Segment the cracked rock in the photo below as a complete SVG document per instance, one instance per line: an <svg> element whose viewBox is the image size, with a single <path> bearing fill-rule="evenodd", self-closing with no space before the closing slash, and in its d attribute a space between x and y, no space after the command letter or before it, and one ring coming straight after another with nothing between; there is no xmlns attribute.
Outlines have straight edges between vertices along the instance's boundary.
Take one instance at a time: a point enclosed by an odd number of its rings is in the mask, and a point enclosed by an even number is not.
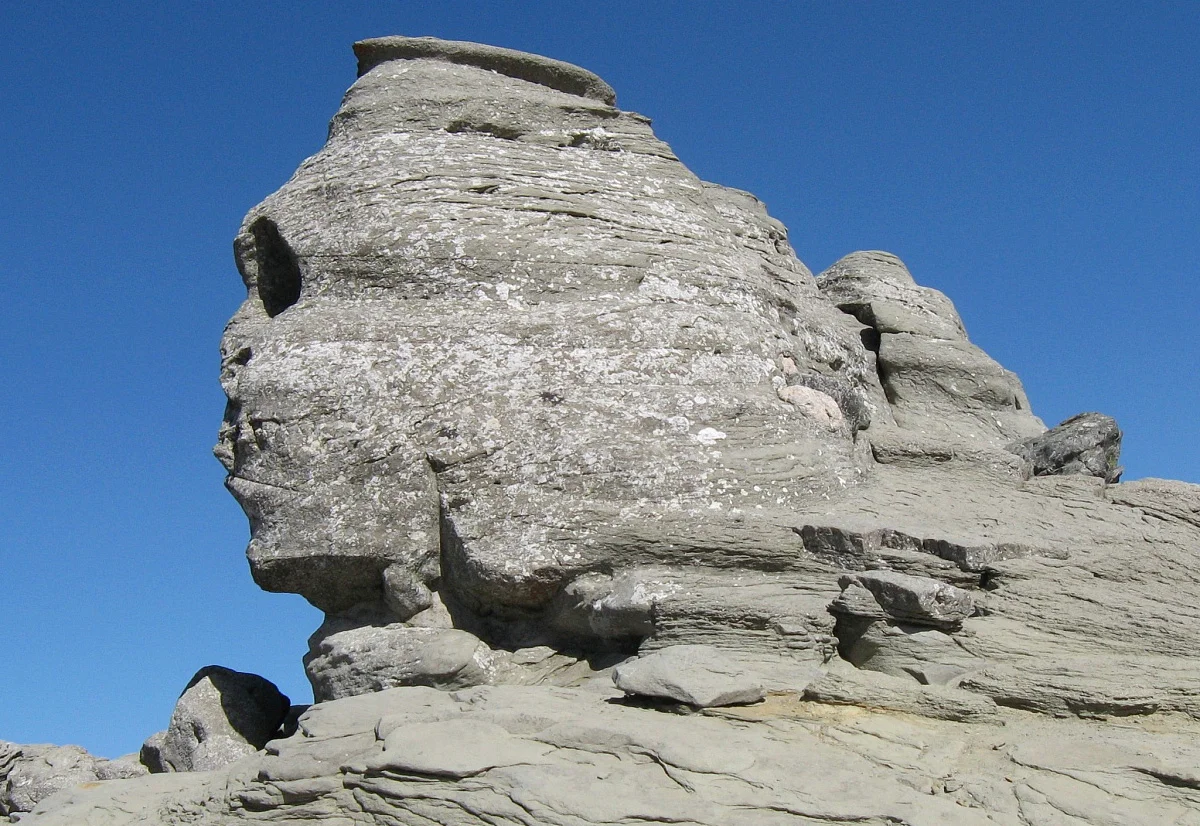
<svg viewBox="0 0 1200 826"><path fill-rule="evenodd" d="M1041 435L1013 443L1008 449L1032 463L1034 474L1038 476L1080 474L1098 477L1110 483L1118 482L1124 469L1119 466L1122 434L1115 420L1103 414L1092 412L1073 416Z"/></svg>
<svg viewBox="0 0 1200 826"><path fill-rule="evenodd" d="M749 672L733 658L716 648L704 645L674 645L620 665L614 670L612 679L616 686L629 695L675 701L697 708L706 708L758 702L766 695L761 679Z"/></svg>
<svg viewBox="0 0 1200 826"><path fill-rule="evenodd" d="M974 601L970 593L964 590L930 578L910 575L889 571L867 571L844 575L838 579L844 592L830 605L832 611L866 617L885 617L899 621L938 628L956 628L975 611Z"/></svg>

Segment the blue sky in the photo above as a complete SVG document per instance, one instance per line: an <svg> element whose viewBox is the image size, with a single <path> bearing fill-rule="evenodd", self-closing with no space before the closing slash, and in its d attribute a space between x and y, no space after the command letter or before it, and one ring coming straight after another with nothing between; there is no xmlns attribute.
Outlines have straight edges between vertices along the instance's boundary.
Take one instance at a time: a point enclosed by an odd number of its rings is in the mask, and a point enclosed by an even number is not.
<svg viewBox="0 0 1200 826"><path fill-rule="evenodd" d="M128 752L167 723L176 696L196 669L212 662L264 674L299 702L310 698L299 661L321 616L296 596L264 594L251 582L243 554L248 529L210 452L222 413L217 347L223 324L244 296L229 250L240 217L321 146L328 120L354 76L352 40L384 34L430 34L539 52L596 70L618 90L618 105L652 116L658 133L701 178L754 191L790 228L797 253L816 272L854 249L888 249L904 258L920 282L945 290L956 303L974 341L1023 378L1034 408L1050 425L1084 409L1108 412L1124 427L1126 477L1161 476L1200 482L1200 394L1197 390L1200 196L1200 5L1195 3L663 2L179 2L35 3L0 4L0 118L4 139L0 183L0 451L0 565L5 605L5 667L0 678L0 738L26 742L75 742L105 756Z"/></svg>

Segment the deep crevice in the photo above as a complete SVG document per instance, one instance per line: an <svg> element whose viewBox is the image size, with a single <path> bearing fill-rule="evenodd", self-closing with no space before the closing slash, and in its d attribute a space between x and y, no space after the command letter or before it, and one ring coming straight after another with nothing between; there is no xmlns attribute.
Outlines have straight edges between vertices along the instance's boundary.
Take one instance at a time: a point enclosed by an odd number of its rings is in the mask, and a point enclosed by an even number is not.
<svg viewBox="0 0 1200 826"><path fill-rule="evenodd" d="M268 218L260 217L249 228L254 238L254 254L257 267L257 288L259 297L268 316L273 318L296 303L300 296L302 284L301 272L295 254L282 236L276 224Z"/></svg>

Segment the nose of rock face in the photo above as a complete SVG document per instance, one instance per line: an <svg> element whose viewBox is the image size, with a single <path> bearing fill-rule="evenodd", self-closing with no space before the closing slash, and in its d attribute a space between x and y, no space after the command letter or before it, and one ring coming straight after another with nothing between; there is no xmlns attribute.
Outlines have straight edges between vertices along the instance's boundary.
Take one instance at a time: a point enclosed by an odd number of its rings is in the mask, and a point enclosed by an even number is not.
<svg viewBox="0 0 1200 826"><path fill-rule="evenodd" d="M611 88L581 68L507 50L426 39L386 38L357 45L362 73L333 119L327 145L247 217L234 248L249 296L225 332L224 352L253 354L226 377L230 408L221 454L233 489L252 518L251 567L266 589L298 592L330 613L364 602L410 603L384 597L388 581L404 581L406 590L440 589L478 613L539 609L582 573L656 561L686 546L701 565L786 568L793 534L771 519L792 504L852 485L862 472L854 456L853 427L781 400L784 372L825 376L849 398L882 398L855 322L822 298L811 275L789 247L786 232L751 195L698 181L653 134L646 117L614 108Z"/></svg>

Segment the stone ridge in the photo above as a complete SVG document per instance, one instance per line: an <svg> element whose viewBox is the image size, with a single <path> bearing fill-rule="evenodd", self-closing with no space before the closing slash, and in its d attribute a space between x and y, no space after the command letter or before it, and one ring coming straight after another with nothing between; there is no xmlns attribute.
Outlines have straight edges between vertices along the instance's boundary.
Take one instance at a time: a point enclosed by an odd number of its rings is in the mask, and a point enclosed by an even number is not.
<svg viewBox="0 0 1200 826"><path fill-rule="evenodd" d="M358 60L358 77L362 76L382 63L395 60L429 59L476 67L571 94L594 99L609 105L615 105L616 95L612 87L595 74L571 64L545 57L509 49L462 41L450 41L429 37L388 36L357 41L353 48Z"/></svg>

